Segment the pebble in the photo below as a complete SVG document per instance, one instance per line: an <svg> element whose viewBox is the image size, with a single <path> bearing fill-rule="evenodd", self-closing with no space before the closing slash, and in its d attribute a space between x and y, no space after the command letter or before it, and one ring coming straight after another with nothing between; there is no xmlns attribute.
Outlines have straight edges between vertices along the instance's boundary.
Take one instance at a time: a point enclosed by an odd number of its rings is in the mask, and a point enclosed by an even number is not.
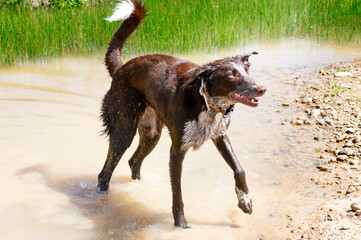
<svg viewBox="0 0 361 240"><path fill-rule="evenodd" d="M340 228L340 230L347 230L351 228L347 225L345 224L341 226L343 227Z"/></svg>
<svg viewBox="0 0 361 240"><path fill-rule="evenodd" d="M356 216L361 216L361 210L357 210L359 211L356 211Z"/></svg>
<svg viewBox="0 0 361 240"><path fill-rule="evenodd" d="M349 72L337 72L336 74L335 72L335 77L344 77L349 76L352 74Z"/></svg>
<svg viewBox="0 0 361 240"><path fill-rule="evenodd" d="M347 136L345 135L347 134L343 134L337 138L336 141L339 142L343 141Z"/></svg>
<svg viewBox="0 0 361 240"><path fill-rule="evenodd" d="M355 151L351 148L347 147L345 147L341 149L339 153L339 155L344 155L351 156L355 155Z"/></svg>
<svg viewBox="0 0 361 240"><path fill-rule="evenodd" d="M298 118L298 120L292 119L291 122L293 125L303 125L304 121L303 120L299 120Z"/></svg>
<svg viewBox="0 0 361 240"><path fill-rule="evenodd" d="M339 155L337 158L338 161L342 161L342 162L347 160L348 158L348 156L344 155Z"/></svg>
<svg viewBox="0 0 361 240"><path fill-rule="evenodd" d="M361 209L356 203L352 203L351 206L352 211L356 211L354 212L361 210Z"/></svg>
<svg viewBox="0 0 361 240"><path fill-rule="evenodd" d="M303 97L305 98L302 98L301 102L304 104L310 104L312 102L312 98L308 97Z"/></svg>
<svg viewBox="0 0 361 240"><path fill-rule="evenodd" d="M351 165L357 165L358 163L358 161L354 160L352 160L348 163Z"/></svg>
<svg viewBox="0 0 361 240"><path fill-rule="evenodd" d="M285 107L289 107L290 105L290 103L282 103L282 106Z"/></svg>
<svg viewBox="0 0 361 240"><path fill-rule="evenodd" d="M310 115L312 116L310 117L316 117L320 116L321 112L321 110L319 109L314 109L312 110Z"/></svg>
<svg viewBox="0 0 361 240"><path fill-rule="evenodd" d="M324 119L324 120L327 124L332 125L333 124L333 120L331 118L327 117L325 118Z"/></svg>
<svg viewBox="0 0 361 240"><path fill-rule="evenodd" d="M311 125L312 122L310 120L306 119L304 120L304 124Z"/></svg>
<svg viewBox="0 0 361 240"><path fill-rule="evenodd" d="M347 148L352 147L354 146L354 145L352 141L349 141L345 143L344 147L349 147Z"/></svg>
<svg viewBox="0 0 361 240"><path fill-rule="evenodd" d="M319 165L315 167L321 171L328 172L329 172L329 167L323 165Z"/></svg>
<svg viewBox="0 0 361 240"><path fill-rule="evenodd" d="M331 148L327 148L323 151L330 153L335 153L335 149Z"/></svg>
<svg viewBox="0 0 361 240"><path fill-rule="evenodd" d="M316 122L318 125L324 125L325 124L325 120L321 118L322 119L317 119Z"/></svg>
<svg viewBox="0 0 361 240"><path fill-rule="evenodd" d="M346 131L346 133L355 133L356 132L355 128L347 128Z"/></svg>
<svg viewBox="0 0 361 240"><path fill-rule="evenodd" d="M338 117L337 111L333 110L332 110L328 112L329 115L334 118L334 119Z"/></svg>

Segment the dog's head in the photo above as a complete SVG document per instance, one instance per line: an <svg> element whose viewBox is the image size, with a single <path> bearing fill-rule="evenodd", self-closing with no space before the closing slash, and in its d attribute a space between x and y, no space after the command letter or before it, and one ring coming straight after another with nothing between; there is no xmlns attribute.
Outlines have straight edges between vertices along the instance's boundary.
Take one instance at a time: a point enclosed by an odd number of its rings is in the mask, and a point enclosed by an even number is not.
<svg viewBox="0 0 361 240"><path fill-rule="evenodd" d="M201 66L197 74L197 78L204 81L208 92L211 97L219 97L232 103L242 103L248 106L254 107L258 107L258 97L262 96L266 92L266 88L258 84L250 77L249 72L250 64L248 60L252 54L257 54L257 52L252 52L250 53L229 58L221 59Z"/></svg>

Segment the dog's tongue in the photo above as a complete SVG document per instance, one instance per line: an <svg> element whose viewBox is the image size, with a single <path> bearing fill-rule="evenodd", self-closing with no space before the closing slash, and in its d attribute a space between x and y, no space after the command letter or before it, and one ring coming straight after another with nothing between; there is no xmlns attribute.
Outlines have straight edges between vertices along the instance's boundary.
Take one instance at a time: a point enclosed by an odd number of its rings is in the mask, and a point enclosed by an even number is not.
<svg viewBox="0 0 361 240"><path fill-rule="evenodd" d="M233 93L232 92L231 97L234 99L238 101L247 105L255 107L259 105L258 104L259 99L257 98L251 98L243 96L238 95L238 94Z"/></svg>

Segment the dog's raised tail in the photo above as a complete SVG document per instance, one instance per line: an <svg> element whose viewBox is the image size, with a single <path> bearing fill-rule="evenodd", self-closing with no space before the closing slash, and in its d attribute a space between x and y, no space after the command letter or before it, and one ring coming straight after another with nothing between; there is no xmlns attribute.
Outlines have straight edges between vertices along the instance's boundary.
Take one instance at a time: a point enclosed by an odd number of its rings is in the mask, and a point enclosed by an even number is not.
<svg viewBox="0 0 361 240"><path fill-rule="evenodd" d="M145 7L141 1L133 0L126 0L118 3L114 11L113 15L105 19L110 22L124 20L120 26L115 33L112 39L109 44L105 59L105 63L111 78L123 63L121 59L121 51L126 40L135 30L145 17L146 13Z"/></svg>

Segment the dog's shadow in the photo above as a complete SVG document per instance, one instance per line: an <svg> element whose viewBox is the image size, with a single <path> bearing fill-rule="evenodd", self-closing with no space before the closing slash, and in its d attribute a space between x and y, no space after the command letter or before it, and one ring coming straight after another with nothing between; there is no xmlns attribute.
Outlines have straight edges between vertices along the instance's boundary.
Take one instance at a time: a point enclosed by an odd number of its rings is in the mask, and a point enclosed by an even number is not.
<svg viewBox="0 0 361 240"><path fill-rule="evenodd" d="M97 177L94 175L62 179L55 176L42 166L32 166L18 171L17 175L22 175L36 173L41 174L47 186L56 191L66 195L72 204L77 207L84 216L93 221L97 239L109 238L116 239L126 239L133 238L137 233L141 233L143 229L152 225L166 222L169 217L165 214L156 213L150 210L136 199L130 199L129 194L111 190L106 194L99 194L96 190L96 181ZM111 180L113 184L130 182L131 180L125 177L118 177Z"/></svg>

